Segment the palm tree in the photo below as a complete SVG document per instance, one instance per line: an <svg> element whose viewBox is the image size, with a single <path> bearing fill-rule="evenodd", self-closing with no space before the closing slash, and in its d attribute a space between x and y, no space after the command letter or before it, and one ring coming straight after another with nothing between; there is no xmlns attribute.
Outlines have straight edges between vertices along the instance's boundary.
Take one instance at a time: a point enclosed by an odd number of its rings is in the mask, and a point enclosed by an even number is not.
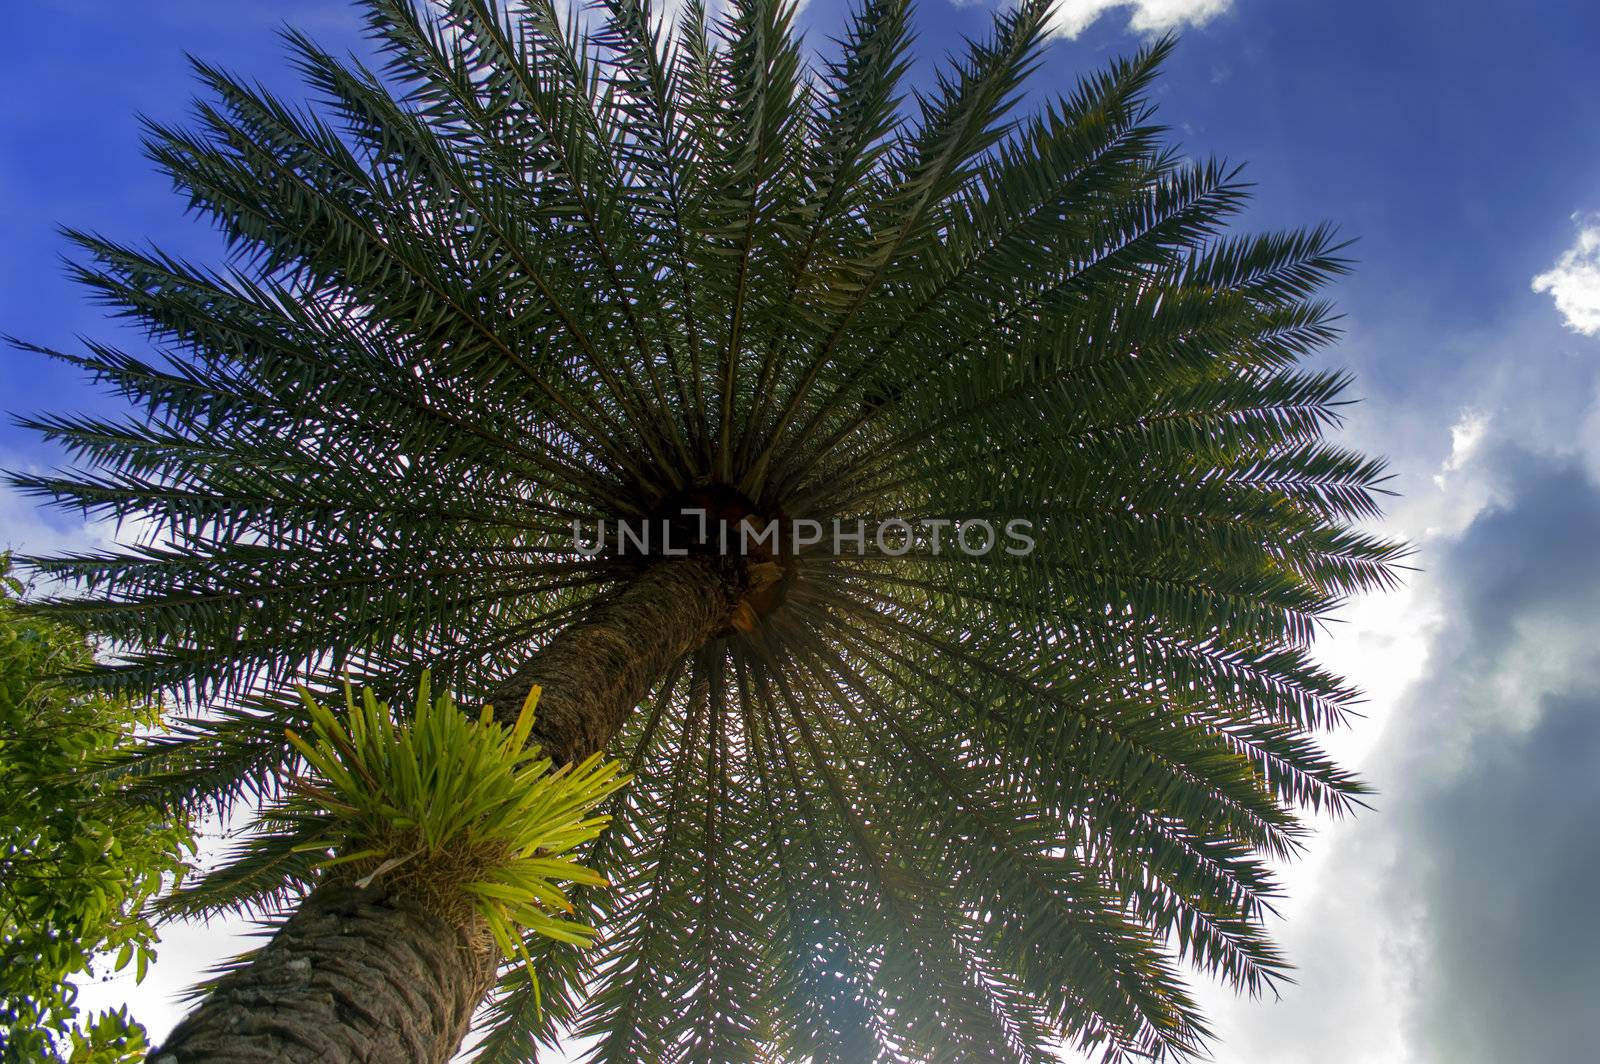
<svg viewBox="0 0 1600 1064"><path fill-rule="evenodd" d="M557 765L609 750L636 776L583 860L612 879L574 897L603 934L589 951L529 936L537 987L510 971L482 1015L481 1061L517 1061L567 1031L593 1038L595 1061L1053 1060L1063 1041L1117 1060L1184 1056L1207 1033L1182 977L1185 965L1258 993L1287 967L1262 928L1275 887L1266 862L1297 850L1303 809L1348 810L1362 785L1321 753L1313 733L1342 719L1354 692L1308 656L1319 618L1346 596L1391 582L1399 549L1350 527L1376 511L1382 464L1325 442L1348 379L1296 365L1336 335L1320 287L1346 265L1328 228L1240 237L1222 231L1247 194L1235 168L1183 158L1153 122L1147 94L1171 43L1160 42L1020 120L1011 113L1048 43L1049 0L1011 7L921 92L908 90L909 11L905 0L863 0L827 59L807 59L784 0L733 0L716 19L692 0L670 33L642 0L606 0L590 19L562 18L554 0L364 0L381 70L287 34L316 105L297 107L200 62L207 97L190 129L149 125L148 152L236 253L220 270L78 232L82 283L153 337L154 357L95 342L65 357L127 399L127 416L32 419L76 455L78 471L13 481L57 502L145 523L144 546L33 563L77 588L49 608L116 641L125 655L91 682L178 695L191 708L136 766L148 794L189 807L271 798L300 768L283 729L301 725L291 683L345 675L396 692L428 668L463 699L513 719L534 684L544 692L532 738ZM363 890L322 880L307 855L278 839L169 899L170 914L298 905L262 958L230 975L166 1047L177 1060L206 1059L196 1031L228 1031L234 1059L449 1059L497 974L467 926L409 907L380 881ZM673 544L591 546L600 522L677 528ZM796 546L812 519L865 537ZM718 541L728 528L778 532L747 552Z"/></svg>

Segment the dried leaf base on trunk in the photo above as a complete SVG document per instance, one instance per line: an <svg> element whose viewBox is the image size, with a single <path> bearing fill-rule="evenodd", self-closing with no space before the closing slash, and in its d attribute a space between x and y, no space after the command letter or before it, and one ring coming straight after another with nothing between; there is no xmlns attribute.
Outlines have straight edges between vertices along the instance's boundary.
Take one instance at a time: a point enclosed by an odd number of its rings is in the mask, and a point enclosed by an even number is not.
<svg viewBox="0 0 1600 1064"><path fill-rule="evenodd" d="M267 1064L446 1064L461 1045L474 1010L493 984L498 958L489 935L472 917L452 919L378 885L362 890L338 881L318 886L250 964L226 976L150 1058L152 1064Z"/></svg>

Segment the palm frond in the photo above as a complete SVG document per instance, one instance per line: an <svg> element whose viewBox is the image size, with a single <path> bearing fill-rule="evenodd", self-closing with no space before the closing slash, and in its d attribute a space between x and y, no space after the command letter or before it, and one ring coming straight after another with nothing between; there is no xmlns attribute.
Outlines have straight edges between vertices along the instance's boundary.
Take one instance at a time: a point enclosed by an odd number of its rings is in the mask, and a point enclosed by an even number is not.
<svg viewBox="0 0 1600 1064"><path fill-rule="evenodd" d="M510 1064L575 1035L599 1061L1050 1061L1063 1041L1111 1062L1184 1058L1208 1037L1187 971L1265 993L1289 971L1265 929L1279 890L1269 864L1299 851L1305 811L1350 812L1366 792L1316 741L1349 713L1358 693L1314 661L1310 643L1341 601L1393 584L1405 549L1361 529L1387 493L1383 463L1331 443L1351 380L1300 365L1338 337L1324 285L1349 267L1332 228L1230 234L1249 189L1231 164L1179 157L1154 119L1151 90L1173 43L1162 40L1026 115L1014 112L1048 45L1046 0L1011 7L919 94L907 84L913 20L905 0L861 0L827 61L812 60L785 0L738 0L714 16L693 0L673 25L647 0L606 0L582 19L545 0L362 0L376 60L337 56L294 31L285 40L312 99L302 105L204 63L192 121L147 124L148 153L231 252L212 266L77 231L75 276L111 314L143 328L148 349L28 350L71 362L121 401L121 413L23 418L70 453L74 468L10 478L32 496L140 526L139 545L30 562L66 590L39 607L101 633L120 658L84 683L176 695L174 730L115 767L151 799L187 807L280 802L305 759L283 733L308 726L292 685L370 684L395 699L427 670L465 703L478 703L561 634L617 602L653 558L577 550L572 527L660 518L708 498L739 519L873 526L890 517L944 533L895 550L865 534L859 550L783 549L769 595L660 675L611 743L635 783L605 805L610 827L573 854L613 886L574 886L575 918L599 929L591 951L531 935L521 940L541 994L508 973L481 1015L478 1060ZM172 917L287 905L313 874L298 828L278 824L164 903ZM996 535L1022 521L1031 550L961 549L981 521Z"/></svg>

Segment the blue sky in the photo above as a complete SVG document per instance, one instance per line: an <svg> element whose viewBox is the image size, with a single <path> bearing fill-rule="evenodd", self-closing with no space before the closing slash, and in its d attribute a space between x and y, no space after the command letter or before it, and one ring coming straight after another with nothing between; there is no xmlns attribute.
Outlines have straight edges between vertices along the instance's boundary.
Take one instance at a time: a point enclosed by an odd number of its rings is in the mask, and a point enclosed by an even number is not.
<svg viewBox="0 0 1600 1064"><path fill-rule="evenodd" d="M1371 692L1368 720L1331 741L1381 789L1376 812L1326 829L1295 870L1281 931L1302 976L1280 1001L1235 1002L1217 993L1218 1061L1246 1064L1570 1064L1586 1055L1584 1016L1600 996L1600 930L1583 891L1600 867L1600 559L1600 129L1600 5L1419 0L1068 0L1035 90L1054 94L1155 30L1179 28L1183 41L1158 90L1160 113L1187 152L1245 162L1259 190L1244 223L1266 228L1331 220L1356 241L1357 272L1336 287L1347 337L1324 357L1358 375L1349 437L1392 458L1401 494L1383 525L1416 543L1421 570L1402 592L1351 606L1323 653ZM273 30L285 20L336 46L360 47L354 13L340 0L280 0L275 5L168 0L132 5L91 0L36 0L0 21L14 45L0 76L0 195L7 221L0 257L0 331L64 347L79 333L115 339L117 331L63 279L61 223L204 259L219 251L139 153L137 114L180 120L191 92L185 50L293 91ZM228 945L222 929L177 931L149 983L95 989L93 1001L128 999L158 1032L176 1013L167 996ZM18 413L99 403L60 366L0 352L0 407ZM33 550L105 541L110 532L0 494L0 541ZM921 0L917 55L931 61L986 25L987 6ZM55 460L33 438L0 425L0 466L25 469ZM801 18L819 40L840 25L846 0L811 0Z"/></svg>

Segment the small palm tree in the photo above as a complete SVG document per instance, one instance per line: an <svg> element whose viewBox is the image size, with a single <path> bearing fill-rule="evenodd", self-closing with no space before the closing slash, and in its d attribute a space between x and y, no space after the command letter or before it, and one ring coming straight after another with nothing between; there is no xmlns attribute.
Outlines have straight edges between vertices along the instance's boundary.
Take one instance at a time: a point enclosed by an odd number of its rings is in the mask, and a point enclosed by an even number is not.
<svg viewBox="0 0 1600 1064"><path fill-rule="evenodd" d="M1063 1041L1118 1059L1183 1056L1206 1034L1180 973L1186 963L1255 993L1285 972L1262 926L1275 885L1264 862L1298 848L1300 808L1346 810L1362 787L1320 752L1312 732L1340 721L1354 693L1307 656L1318 619L1344 596L1390 582L1399 550L1349 527L1374 512L1382 465L1324 442L1347 378L1295 366L1335 334L1318 288L1345 265L1328 229L1228 238L1220 230L1246 196L1235 170L1167 148L1146 101L1164 41L1020 121L1009 116L1047 44L1049 0L1023 0L921 93L905 89L910 33L905 0L863 0L828 60L806 59L785 0L733 0L715 20L694 0L669 33L643 0L605 0L592 19L562 19L553 0L366 0L362 8L387 65L375 72L288 35L318 105L299 109L205 64L195 127L149 126L149 153L237 253L221 272L79 232L82 282L156 341L154 360L95 343L67 358L127 399L127 417L42 417L29 422L76 453L79 472L13 480L47 498L153 528L146 546L33 563L81 589L50 608L115 640L126 654L95 683L178 694L197 708L135 766L149 794L189 806L274 798L304 767L284 730L305 725L290 684L344 676L395 694L431 668L435 682L513 722L533 686L544 689L531 739L558 766L609 750L636 776L581 859L612 882L573 890L579 912L602 932L590 951L529 935L536 984L508 972L483 1017L482 1061L518 1061L567 1032L591 1038L593 1061L1053 1060ZM400 1023L414 1059L448 1060L497 974L469 925L409 906L400 887L331 881L285 836L171 898L169 913L298 904L268 965L246 966L196 1014L232 1032L238 1059L372 1060L377 1031ZM616 525L677 535L618 542ZM316 1045L312 1013L344 1031ZM194 1019L167 1046L183 1061Z"/></svg>

